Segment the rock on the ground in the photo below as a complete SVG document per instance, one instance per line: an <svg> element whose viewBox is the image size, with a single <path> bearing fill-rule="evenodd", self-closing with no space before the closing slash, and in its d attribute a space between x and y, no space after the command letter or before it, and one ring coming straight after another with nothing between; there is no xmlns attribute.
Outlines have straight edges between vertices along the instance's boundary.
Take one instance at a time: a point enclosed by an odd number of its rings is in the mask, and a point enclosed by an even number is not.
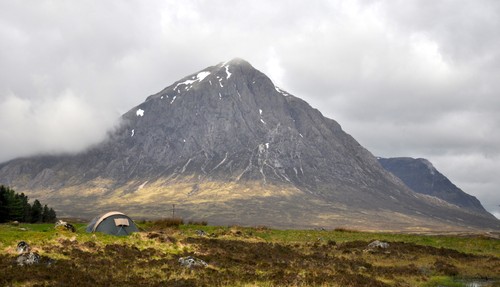
<svg viewBox="0 0 500 287"><path fill-rule="evenodd" d="M183 266L189 268L203 267L207 267L209 265L204 261L203 260L190 256L186 256L188 257L182 257L178 260L182 267Z"/></svg>
<svg viewBox="0 0 500 287"><path fill-rule="evenodd" d="M386 249L390 246L389 245L387 242L383 242L378 240L374 240L376 241L371 242L367 247L371 249L377 248Z"/></svg>
<svg viewBox="0 0 500 287"><path fill-rule="evenodd" d="M196 230L196 234L199 236L207 236L207 233L205 231L201 230Z"/></svg>
<svg viewBox="0 0 500 287"><path fill-rule="evenodd" d="M40 255L39 255L35 252L28 252L30 253L25 253L18 256L16 260L17 264L20 266L28 265L39 264L40 262Z"/></svg>
<svg viewBox="0 0 500 287"><path fill-rule="evenodd" d="M18 254L28 253L30 251L30 247L29 244L24 241L20 241L17 245L17 250Z"/></svg>
<svg viewBox="0 0 500 287"><path fill-rule="evenodd" d="M72 232L76 232L76 228L71 224L61 220L58 220L55 224L55 228L61 227L66 229L67 230Z"/></svg>

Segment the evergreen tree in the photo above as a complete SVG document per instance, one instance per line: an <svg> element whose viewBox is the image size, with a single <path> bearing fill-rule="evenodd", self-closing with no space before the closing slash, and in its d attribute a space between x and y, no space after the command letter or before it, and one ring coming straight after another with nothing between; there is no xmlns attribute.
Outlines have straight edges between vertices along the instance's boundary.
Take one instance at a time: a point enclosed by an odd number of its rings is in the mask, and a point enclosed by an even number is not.
<svg viewBox="0 0 500 287"><path fill-rule="evenodd" d="M29 201L28 196L27 196L23 193L20 194L20 195L23 207L23 217L22 222L31 222L31 206L29 203Z"/></svg>
<svg viewBox="0 0 500 287"><path fill-rule="evenodd" d="M56 222L57 216L55 211L53 210L55 209L50 208L48 213L49 215L48 217L49 221L47 222Z"/></svg>
<svg viewBox="0 0 500 287"><path fill-rule="evenodd" d="M42 215L42 222L47 223L45 222L49 222L49 209L47 205L44 205Z"/></svg>
<svg viewBox="0 0 500 287"><path fill-rule="evenodd" d="M8 209L7 194L7 190L5 186L1 185L0 186L0 223L9 221L8 220Z"/></svg>
<svg viewBox="0 0 500 287"><path fill-rule="evenodd" d="M32 207L31 204L30 206L28 197L24 193L18 194L13 190L6 186L0 185L0 223L11 221L29 222L33 223L40 222L55 222L56 218L56 214L54 210L46 205L43 208L39 200L35 200Z"/></svg>
<svg viewBox="0 0 500 287"><path fill-rule="evenodd" d="M23 209L21 199L14 191L7 187L1 186L1 194L2 208L1 212L2 221L4 222L12 220L22 221Z"/></svg>
<svg viewBox="0 0 500 287"><path fill-rule="evenodd" d="M42 222L43 208L41 204L38 200L35 200L32 207L31 212L31 223L33 223Z"/></svg>
<svg viewBox="0 0 500 287"><path fill-rule="evenodd" d="M9 220L16 221L22 221L24 216L24 210L23 205L22 198L12 190L11 189L9 208Z"/></svg>

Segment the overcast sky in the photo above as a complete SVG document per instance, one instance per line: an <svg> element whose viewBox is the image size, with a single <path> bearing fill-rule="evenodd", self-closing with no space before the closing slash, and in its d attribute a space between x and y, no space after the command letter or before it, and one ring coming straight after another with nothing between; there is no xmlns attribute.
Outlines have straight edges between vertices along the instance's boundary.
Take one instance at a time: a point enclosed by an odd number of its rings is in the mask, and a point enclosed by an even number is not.
<svg viewBox="0 0 500 287"><path fill-rule="evenodd" d="M407 156L428 158L435 167L466 192L476 196L489 211L500 216L500 0L389 1L318 1L213 1L131 1L18 1L0 0L0 162L36 153L75 152L103 139L107 130L113 127L120 115L180 78L209 66L237 57L243 58L268 75L281 88L307 101L326 116L339 122L344 129L375 155L385 157Z"/></svg>

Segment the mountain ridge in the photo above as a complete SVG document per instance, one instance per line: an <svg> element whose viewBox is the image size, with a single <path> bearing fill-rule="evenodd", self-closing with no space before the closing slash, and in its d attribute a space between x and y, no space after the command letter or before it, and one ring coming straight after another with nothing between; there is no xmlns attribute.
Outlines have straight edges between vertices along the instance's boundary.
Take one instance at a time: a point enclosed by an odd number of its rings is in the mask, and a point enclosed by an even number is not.
<svg viewBox="0 0 500 287"><path fill-rule="evenodd" d="M436 197L456 205L462 208L466 208L472 211L482 213L486 211L477 198L466 193L455 185L445 176L435 168L429 160L422 158L399 157L393 158L377 158L383 167L397 176L410 188L418 193L425 194Z"/></svg>

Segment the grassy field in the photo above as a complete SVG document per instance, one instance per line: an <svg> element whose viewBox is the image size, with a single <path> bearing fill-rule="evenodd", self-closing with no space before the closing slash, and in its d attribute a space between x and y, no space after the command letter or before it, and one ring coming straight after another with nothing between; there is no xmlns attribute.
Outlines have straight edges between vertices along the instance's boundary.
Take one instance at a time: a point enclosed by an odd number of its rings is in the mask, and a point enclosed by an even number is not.
<svg viewBox="0 0 500 287"><path fill-rule="evenodd" d="M185 225L171 228L150 222L141 224L142 232L126 237L117 237L101 234L87 234L83 224L76 224L77 233L54 228L52 224L22 224L18 226L0 225L0 286L465 286L468 280L488 280L481 286L500 286L500 240L481 236L432 236L357 232L346 230L276 230L263 227L255 228ZM16 244L22 240L27 242L43 257L40 265L16 266ZM179 265L179 258L190 255L208 263L208 267L190 269ZM366 246L374 240L389 242L389 247L385 249L371 249ZM207 234L200 236L196 233L201 229Z"/></svg>

